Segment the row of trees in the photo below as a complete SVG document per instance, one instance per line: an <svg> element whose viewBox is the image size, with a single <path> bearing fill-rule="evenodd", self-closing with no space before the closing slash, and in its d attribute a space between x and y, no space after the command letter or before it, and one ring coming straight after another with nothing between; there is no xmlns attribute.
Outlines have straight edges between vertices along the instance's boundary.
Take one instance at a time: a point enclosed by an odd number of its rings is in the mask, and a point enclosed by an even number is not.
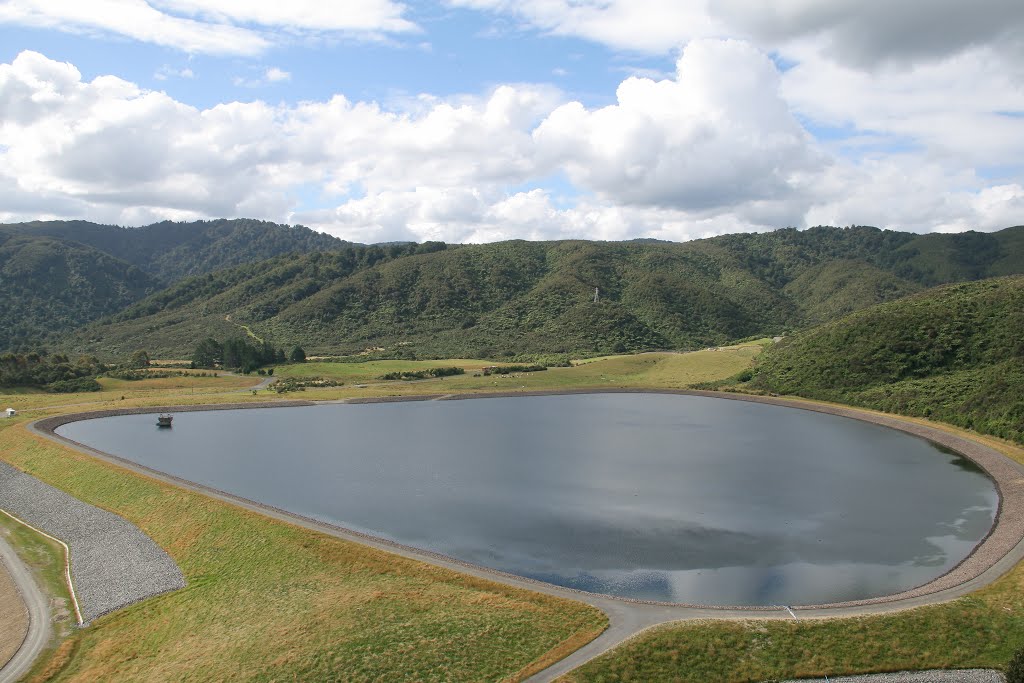
<svg viewBox="0 0 1024 683"><path fill-rule="evenodd" d="M283 348L275 348L269 341L253 342L241 337L230 338L222 342L212 337L208 337L200 342L193 353L191 361L194 368L212 368L219 367L239 369L244 373L252 372L264 366L289 362L304 362L306 358L305 351L299 346L295 346L287 355Z"/></svg>
<svg viewBox="0 0 1024 683"><path fill-rule="evenodd" d="M97 390L99 386L92 377L104 371L108 368L93 356L82 356L73 362L63 354L48 354L37 352L32 352L25 354L3 353L0 357L0 387L17 387L36 386L59 392L90 390Z"/></svg>

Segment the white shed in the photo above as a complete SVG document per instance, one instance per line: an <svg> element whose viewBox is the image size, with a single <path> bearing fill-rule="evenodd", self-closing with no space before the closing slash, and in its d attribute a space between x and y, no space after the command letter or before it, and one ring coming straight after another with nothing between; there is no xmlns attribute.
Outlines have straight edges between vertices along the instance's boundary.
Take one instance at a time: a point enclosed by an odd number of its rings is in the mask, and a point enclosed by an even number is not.
<svg viewBox="0 0 1024 683"><path fill-rule="evenodd" d="M11 418L17 415L17 411L15 409L11 408L7 408L5 411L5 417Z"/></svg>

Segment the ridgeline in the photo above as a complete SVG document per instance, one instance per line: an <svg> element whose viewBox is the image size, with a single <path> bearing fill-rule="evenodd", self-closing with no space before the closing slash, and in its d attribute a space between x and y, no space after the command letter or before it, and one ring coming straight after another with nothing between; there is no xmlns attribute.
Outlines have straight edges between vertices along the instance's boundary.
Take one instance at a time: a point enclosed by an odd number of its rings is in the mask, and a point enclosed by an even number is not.
<svg viewBox="0 0 1024 683"><path fill-rule="evenodd" d="M559 354L581 355L663 349L689 350L755 336L789 333L877 303L892 300L940 283L1024 272L1024 226L992 234L920 235L863 227L819 228L719 237L684 243L648 242L511 242L456 246L433 243L420 245L350 246L341 251L293 255L185 279L110 318L78 332L64 344L70 350L117 357L142 346L161 356L181 356L208 334L225 337L242 325L279 346L299 344L314 354L345 354L383 347L389 356L414 358L479 357L497 358Z"/></svg>
<svg viewBox="0 0 1024 683"><path fill-rule="evenodd" d="M197 275L286 254L344 250L350 243L299 226L291 227L251 220L218 220L187 223L164 222L140 228L123 228L80 221L55 221L0 225L0 350L25 350L53 343L54 337L107 315L114 314L186 276Z"/></svg>

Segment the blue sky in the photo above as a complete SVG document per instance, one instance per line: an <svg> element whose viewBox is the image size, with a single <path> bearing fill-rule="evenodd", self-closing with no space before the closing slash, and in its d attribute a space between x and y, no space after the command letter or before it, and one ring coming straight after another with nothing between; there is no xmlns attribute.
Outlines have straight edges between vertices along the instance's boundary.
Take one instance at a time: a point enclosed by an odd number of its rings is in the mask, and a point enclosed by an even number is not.
<svg viewBox="0 0 1024 683"><path fill-rule="evenodd" d="M825 11L812 0L788 0L771 7L748 0L541 0L351 1L338 3L213 0L0 0L0 221L78 217L130 226L158 220L245 216L306 225L353 240L434 239L481 241L510 238L689 239L723 233L820 224L867 224L916 231L994 230L1024 222L1024 11L1014 2L942 3L834 0ZM935 19L924 33L915 23L926 6Z"/></svg>

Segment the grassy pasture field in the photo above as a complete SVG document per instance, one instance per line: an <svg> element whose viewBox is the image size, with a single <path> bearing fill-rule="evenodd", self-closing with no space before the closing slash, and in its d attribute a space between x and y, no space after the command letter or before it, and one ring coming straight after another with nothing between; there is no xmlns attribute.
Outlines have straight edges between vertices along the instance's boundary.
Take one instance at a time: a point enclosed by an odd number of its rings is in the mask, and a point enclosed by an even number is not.
<svg viewBox="0 0 1024 683"><path fill-rule="evenodd" d="M28 410L39 411L66 406L78 406L86 409L93 408L92 404L117 407L109 404L123 401L125 406L156 397L165 402L168 397L174 397L174 403L185 403L196 402L187 397L194 396L201 399L230 392L238 392L258 383L262 377L235 375L218 371L215 377L212 371L174 370L187 375L162 378L156 377L137 380L126 380L100 376L98 382L103 390L96 392L68 393L50 393L40 389L26 388L0 388L0 409L12 407L20 411Z"/></svg>
<svg viewBox="0 0 1024 683"><path fill-rule="evenodd" d="M697 383L731 376L746 368L763 347L762 343L749 343L711 351L707 350L688 353L649 353L598 358L570 367L552 367L546 371L484 376L477 376L485 366L511 364L491 361L457 359L432 361L372 361L364 363L312 362L275 368L275 377L321 377L346 382L343 387L311 388L291 396L309 400L456 393L474 393L592 388L684 388ZM407 381L399 380L381 381L379 377L390 372L415 371L452 366L464 367L466 374L434 379Z"/></svg>

